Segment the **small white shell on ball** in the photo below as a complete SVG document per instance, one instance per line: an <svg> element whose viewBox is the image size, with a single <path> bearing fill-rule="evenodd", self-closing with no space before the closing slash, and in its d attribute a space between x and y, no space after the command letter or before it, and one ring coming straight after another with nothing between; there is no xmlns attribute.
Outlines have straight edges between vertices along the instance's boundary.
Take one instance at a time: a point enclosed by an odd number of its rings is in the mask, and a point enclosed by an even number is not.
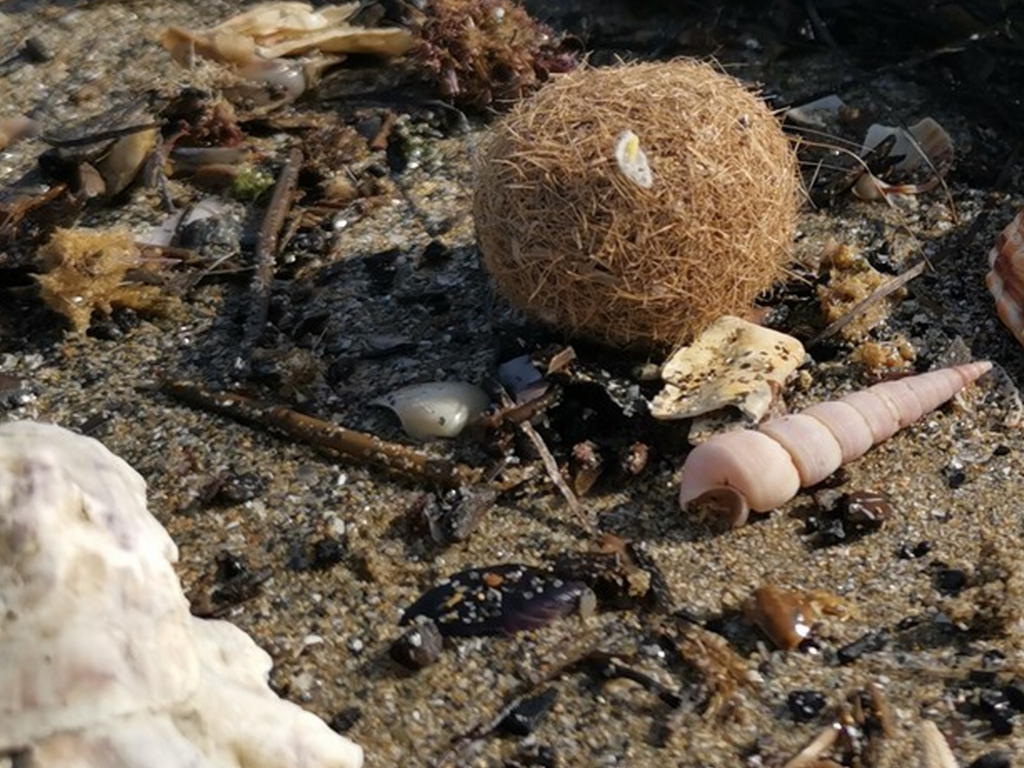
<svg viewBox="0 0 1024 768"><path fill-rule="evenodd" d="M464 382L428 382L404 387L374 400L372 404L386 407L395 412L407 434L418 439L429 439L439 437L457 437L468 423L477 418L490 405L490 398L480 387Z"/></svg>

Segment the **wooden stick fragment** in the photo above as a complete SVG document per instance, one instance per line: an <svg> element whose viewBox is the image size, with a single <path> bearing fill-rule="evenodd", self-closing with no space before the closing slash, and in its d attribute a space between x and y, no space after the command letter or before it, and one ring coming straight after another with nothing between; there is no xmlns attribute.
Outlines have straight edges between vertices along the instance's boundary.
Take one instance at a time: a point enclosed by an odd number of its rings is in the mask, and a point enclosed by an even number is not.
<svg viewBox="0 0 1024 768"><path fill-rule="evenodd" d="M255 249L255 274L250 288L251 298L251 313L247 319L243 333L240 353L235 365L244 376L249 371L252 353L265 327L269 311L271 287L275 271L280 233L291 205L300 170L303 162L303 155L300 149L293 148L277 179L259 231Z"/></svg>
<svg viewBox="0 0 1024 768"><path fill-rule="evenodd" d="M596 530L579 501L576 495L567 483L558 466L557 462L552 455L540 435L527 419L517 424L518 428L526 435L540 455L545 468L550 478L565 499L570 509L588 533L595 534Z"/></svg>
<svg viewBox="0 0 1024 768"><path fill-rule="evenodd" d="M445 459L431 456L413 448L384 440L374 435L357 431L299 413L285 406L264 403L237 393L209 390L201 386L186 382L166 382L160 386L163 392L189 405L226 416L241 422L277 431L318 448L332 451L359 462L373 465L402 475L415 477L449 488L471 485L478 480L479 472L471 467Z"/></svg>

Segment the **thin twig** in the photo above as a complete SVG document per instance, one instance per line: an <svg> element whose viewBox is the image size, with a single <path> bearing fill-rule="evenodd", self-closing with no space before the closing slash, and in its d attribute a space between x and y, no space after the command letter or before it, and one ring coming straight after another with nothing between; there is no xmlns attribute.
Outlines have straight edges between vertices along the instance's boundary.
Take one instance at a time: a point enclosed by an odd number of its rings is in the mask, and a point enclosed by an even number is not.
<svg viewBox="0 0 1024 768"><path fill-rule="evenodd" d="M370 464L406 476L411 476L449 488L471 485L476 482L480 473L471 467L445 459L434 457L413 448L384 440L376 436L343 427L299 413L284 406L264 403L236 393L209 390L201 386L185 382L166 382L160 386L163 392L189 405L226 416L242 422L280 432L321 449L326 449L362 463Z"/></svg>
<svg viewBox="0 0 1024 768"><path fill-rule="evenodd" d="M817 762L825 752L833 746L842 730L842 725L836 721L827 726L808 744L801 751L785 764L782 768L802 768Z"/></svg>
<svg viewBox="0 0 1024 768"><path fill-rule="evenodd" d="M824 329L807 343L806 347L810 349L837 333L857 318L868 308L877 302L888 296L924 272L928 265L927 260L922 260L891 280L882 285L868 296L851 307L844 315Z"/></svg>
<svg viewBox="0 0 1024 768"><path fill-rule="evenodd" d="M255 250L255 273L251 286L251 312L244 328L240 354L235 364L243 375L248 372L252 353L265 327L269 311L271 288L276 265L279 236L292 202L294 192L303 160L301 149L293 148L290 152L287 160L278 177L258 234Z"/></svg>
<svg viewBox="0 0 1024 768"><path fill-rule="evenodd" d="M566 481L559 468L557 463L539 434L529 421L522 421L516 425L531 442L539 453L548 475L565 499L570 509L590 535L596 533L596 529L589 519L575 494Z"/></svg>

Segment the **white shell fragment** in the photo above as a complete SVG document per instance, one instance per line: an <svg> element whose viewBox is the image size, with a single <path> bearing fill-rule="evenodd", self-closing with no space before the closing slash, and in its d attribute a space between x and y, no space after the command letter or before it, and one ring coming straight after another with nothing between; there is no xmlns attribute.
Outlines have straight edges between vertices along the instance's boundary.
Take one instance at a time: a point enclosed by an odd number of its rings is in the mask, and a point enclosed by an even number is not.
<svg viewBox="0 0 1024 768"><path fill-rule="evenodd" d="M805 351L799 340L777 331L763 327L734 316L724 316L702 332L692 345L677 350L662 367L662 377L666 383L664 389L656 395L651 405L651 414L660 419L685 419L730 406L738 408L750 423L757 423L765 416L777 392L781 390L788 377L804 361Z"/></svg>
<svg viewBox="0 0 1024 768"><path fill-rule="evenodd" d="M190 67L196 56L243 67L259 59L266 60L316 51L323 54L374 54L384 56L401 56L412 46L413 38L408 30L397 28L368 29L352 25L349 20L360 8L359 2L313 8L312 4L300 2L269 2L256 5L209 30L196 32L170 27L162 35L161 42L179 64Z"/></svg>
<svg viewBox="0 0 1024 768"><path fill-rule="evenodd" d="M904 177L921 172L927 175L917 184L908 183L890 184L866 172L854 184L853 191L856 196L865 200L886 200L891 202L894 197L926 193L935 188L952 165L955 155L952 139L939 123L929 116L906 129L897 127L874 124L869 127L861 151L862 157L891 136L895 136L895 142L887 155L892 158L902 157L893 167L894 172Z"/></svg>
<svg viewBox="0 0 1024 768"><path fill-rule="evenodd" d="M13 421L0 426L0 753L24 768L354 768L363 765L362 748L330 730L322 720L273 694L267 683L272 659L245 634L228 622L194 618L171 564L178 558L175 544L146 507L145 482L136 472L97 441L52 425Z"/></svg>
<svg viewBox="0 0 1024 768"><path fill-rule="evenodd" d="M639 186L648 189L652 187L654 182L653 173L649 165L647 157L640 145L640 139L631 129L621 132L617 140L615 150L615 158L621 171L628 178Z"/></svg>
<svg viewBox="0 0 1024 768"><path fill-rule="evenodd" d="M846 105L837 94L831 94L786 110L784 114L785 118L801 125L818 128L825 128L827 124L826 118L836 114Z"/></svg>
<svg viewBox="0 0 1024 768"><path fill-rule="evenodd" d="M432 382L404 387L375 400L371 403L389 408L395 412L407 434L418 439L428 439L440 437L457 437L468 423L477 418L490 405L490 398L480 387L464 382Z"/></svg>

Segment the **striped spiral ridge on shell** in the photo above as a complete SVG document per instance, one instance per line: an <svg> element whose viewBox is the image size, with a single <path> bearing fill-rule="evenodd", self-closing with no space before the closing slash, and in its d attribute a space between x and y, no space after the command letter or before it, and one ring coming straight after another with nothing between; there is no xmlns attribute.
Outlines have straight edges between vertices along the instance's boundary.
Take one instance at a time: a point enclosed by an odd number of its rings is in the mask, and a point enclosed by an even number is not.
<svg viewBox="0 0 1024 768"><path fill-rule="evenodd" d="M989 254L990 271L986 278L986 283L995 300L998 316L1020 343L1024 346L1024 210L1022 210L1000 234Z"/></svg>
<svg viewBox="0 0 1024 768"><path fill-rule="evenodd" d="M820 402L798 413L767 421L755 430L740 430L717 435L692 450L683 466L679 501L683 509L697 502L725 510L733 526L745 523L749 510L767 512L794 497L800 488L818 484L842 465L860 457L873 446L937 408L992 367L990 362L976 362L886 381L834 401Z"/></svg>

